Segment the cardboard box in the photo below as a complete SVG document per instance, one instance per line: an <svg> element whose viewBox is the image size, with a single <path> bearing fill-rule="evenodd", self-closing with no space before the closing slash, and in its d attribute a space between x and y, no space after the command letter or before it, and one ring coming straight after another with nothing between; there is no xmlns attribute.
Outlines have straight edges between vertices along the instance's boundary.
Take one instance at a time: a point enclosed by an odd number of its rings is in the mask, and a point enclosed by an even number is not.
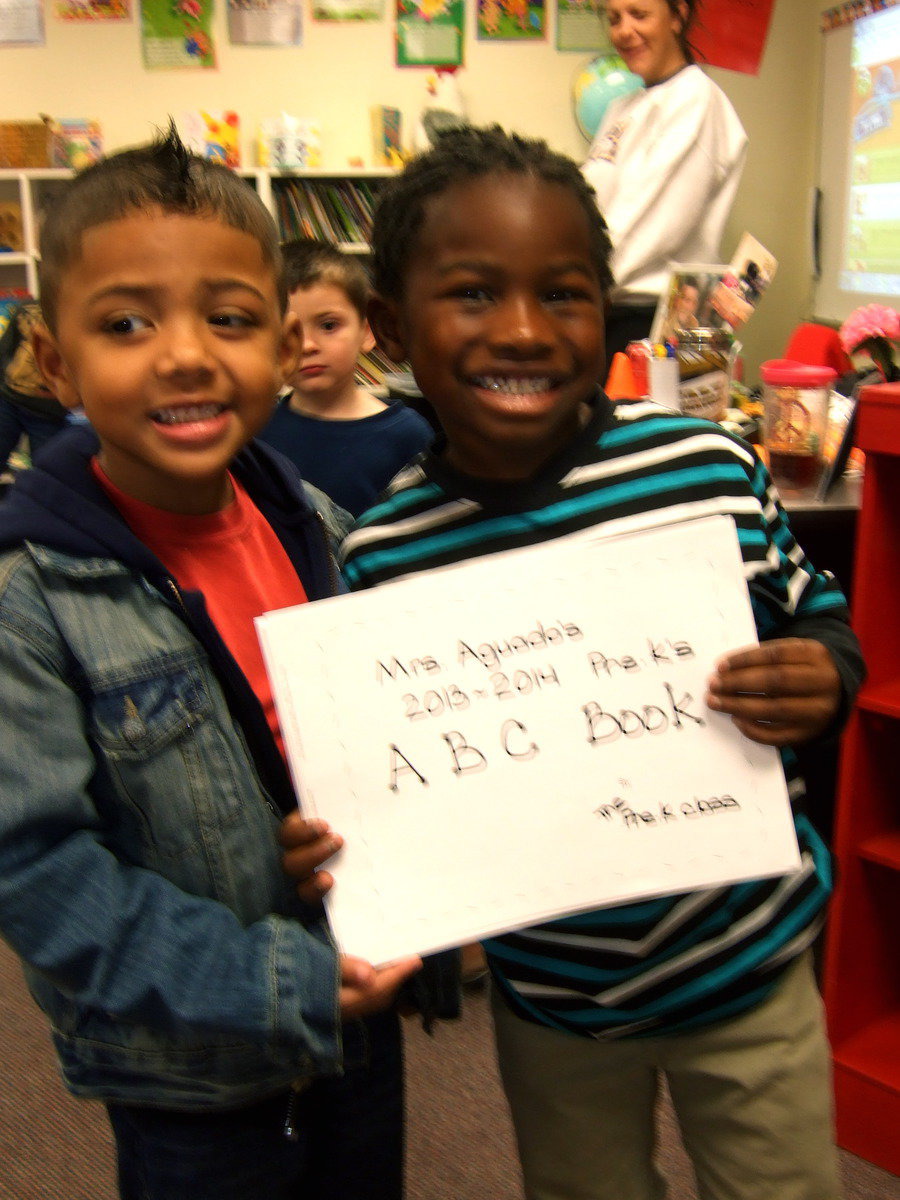
<svg viewBox="0 0 900 1200"><path fill-rule="evenodd" d="M36 168L49 166L51 161L51 134L46 122L39 121L12 121L0 122L0 168Z"/></svg>

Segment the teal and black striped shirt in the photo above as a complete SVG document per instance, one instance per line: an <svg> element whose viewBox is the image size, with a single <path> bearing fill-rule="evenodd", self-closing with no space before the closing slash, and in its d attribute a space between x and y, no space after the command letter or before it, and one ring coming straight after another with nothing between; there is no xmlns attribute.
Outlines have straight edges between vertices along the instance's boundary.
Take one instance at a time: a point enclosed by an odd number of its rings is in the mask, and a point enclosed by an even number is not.
<svg viewBox="0 0 900 1200"><path fill-rule="evenodd" d="M716 425L679 416L643 403L614 406L601 394L584 432L528 482L480 481L456 472L441 459L439 445L401 473L343 543L344 571L351 588L358 589L480 556L595 530L624 533L686 518L723 514L735 519L758 637L813 637L828 645L842 678L845 710L862 680L863 666L840 587L829 573L817 573L795 540L767 472L751 448ZM584 1036L604 1038L685 1031L745 1012L769 994L783 968L813 941L822 923L830 885L830 855L802 811L803 786L790 751L783 754L802 859L797 874L605 908L492 938L486 944L492 972L513 1010L526 1019Z"/></svg>

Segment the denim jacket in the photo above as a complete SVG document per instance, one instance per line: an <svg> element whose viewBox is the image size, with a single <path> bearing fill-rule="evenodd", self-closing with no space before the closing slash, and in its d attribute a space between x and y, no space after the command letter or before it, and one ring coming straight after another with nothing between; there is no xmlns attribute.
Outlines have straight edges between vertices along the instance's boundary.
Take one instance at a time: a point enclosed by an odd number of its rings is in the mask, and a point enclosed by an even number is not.
<svg viewBox="0 0 900 1200"><path fill-rule="evenodd" d="M281 817L296 801L259 704L211 622L199 593L184 592L130 531L91 475L88 463L97 443L88 427L59 435L0 505L0 930L24 961L29 986L50 1021L65 1080L73 1092L109 1100L193 1109L249 1103L307 1076L339 1071L342 1051L336 951L320 910L305 910L281 869L277 833ZM311 600L341 589L328 547L328 534L285 459L253 445L239 456L233 469L281 539Z"/></svg>

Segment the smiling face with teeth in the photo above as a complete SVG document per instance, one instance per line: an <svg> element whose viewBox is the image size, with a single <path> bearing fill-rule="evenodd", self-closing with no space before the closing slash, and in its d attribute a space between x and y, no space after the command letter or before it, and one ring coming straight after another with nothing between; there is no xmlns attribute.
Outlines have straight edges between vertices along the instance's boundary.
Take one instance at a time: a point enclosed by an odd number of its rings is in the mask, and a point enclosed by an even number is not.
<svg viewBox="0 0 900 1200"><path fill-rule="evenodd" d="M587 419L589 403L604 370L604 295L596 268L587 217L578 199L565 186L522 174L493 173L456 184L426 202L424 220L409 260L401 298L375 300L371 318L380 342L397 361L407 356L422 392L436 412L447 437L446 459L458 468L477 477L512 480L528 478L575 437Z"/></svg>
<svg viewBox="0 0 900 1200"><path fill-rule="evenodd" d="M232 498L227 469L235 455L269 420L278 390L299 356L297 318L281 313L275 269L254 237L213 217L141 210L84 231L80 253L60 277L55 334L43 329L35 338L35 354L53 392L69 408L83 407L101 443L99 462L112 482L130 496L168 511L190 513L216 512Z"/></svg>

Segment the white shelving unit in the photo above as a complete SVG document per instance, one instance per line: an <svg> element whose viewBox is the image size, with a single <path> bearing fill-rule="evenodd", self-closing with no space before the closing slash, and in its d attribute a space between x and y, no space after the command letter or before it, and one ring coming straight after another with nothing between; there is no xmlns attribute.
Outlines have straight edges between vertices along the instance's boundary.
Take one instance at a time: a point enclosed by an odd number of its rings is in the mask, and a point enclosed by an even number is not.
<svg viewBox="0 0 900 1200"><path fill-rule="evenodd" d="M394 173L388 168L359 168L337 173L322 169L303 172L286 172L263 170L241 173L253 183L275 219L283 238L312 236L334 241L346 252L368 254L372 205L380 187Z"/></svg>
<svg viewBox="0 0 900 1200"><path fill-rule="evenodd" d="M37 236L40 211L49 193L71 174L69 170L54 168L0 169L0 198L4 202L14 202L20 205L22 217L23 251L0 253L0 288L24 288L33 296L37 295L37 269L38 265Z"/></svg>
<svg viewBox="0 0 900 1200"><path fill-rule="evenodd" d="M283 238L303 236L304 230L299 223L302 218L310 221L306 236L320 236L335 241L346 251L365 254L369 249L364 214L381 183L394 173L388 168L363 168L334 171L323 169L298 172L250 168L237 172L254 186L276 221ZM0 288L25 287L31 295L37 296L37 238L41 208L49 193L72 173L64 168L0 169L0 202L18 202L22 210L23 251L0 253ZM342 206L349 221L349 229L340 228Z"/></svg>

